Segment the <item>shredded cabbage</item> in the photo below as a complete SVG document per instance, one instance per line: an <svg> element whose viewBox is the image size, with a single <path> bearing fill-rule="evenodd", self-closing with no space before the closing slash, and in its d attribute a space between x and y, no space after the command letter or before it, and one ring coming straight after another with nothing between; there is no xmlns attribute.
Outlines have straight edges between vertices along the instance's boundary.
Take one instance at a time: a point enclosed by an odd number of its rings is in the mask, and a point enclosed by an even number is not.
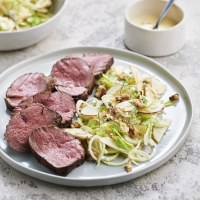
<svg viewBox="0 0 200 200"><path fill-rule="evenodd" d="M166 92L166 86L162 83L153 77L144 77L142 73L132 65L128 73L123 66L118 67L112 67L106 74L102 74L96 81L96 85L104 85L107 89L107 93L99 99L92 97L86 101L79 100L76 105L77 120L76 121L82 127L78 130L76 129L69 131L66 128L65 131L70 133L76 137L87 142L88 146L87 152L97 163L98 166L101 162L105 164L114 166L123 165L130 163L137 165L141 162L144 162L149 160L155 155L157 143L160 141L170 125L171 120L163 118L162 115L167 104L160 98ZM176 96L172 96L171 99L177 99L177 93ZM156 85L160 83L160 87Z"/></svg>
<svg viewBox="0 0 200 200"><path fill-rule="evenodd" d="M50 18L51 14L51 12L52 0L1 0L0 3L0 31L11 31L25 29L38 25L44 22Z"/></svg>

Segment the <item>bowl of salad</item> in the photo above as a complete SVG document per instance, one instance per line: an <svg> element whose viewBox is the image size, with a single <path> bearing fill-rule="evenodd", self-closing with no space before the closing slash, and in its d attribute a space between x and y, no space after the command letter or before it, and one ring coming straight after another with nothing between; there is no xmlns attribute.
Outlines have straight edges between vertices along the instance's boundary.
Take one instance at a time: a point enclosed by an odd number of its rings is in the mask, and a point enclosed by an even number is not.
<svg viewBox="0 0 200 200"><path fill-rule="evenodd" d="M0 0L0 51L5 51L21 49L33 45L40 41L50 34L55 28L61 16L64 11L66 4L67 0Z"/></svg>

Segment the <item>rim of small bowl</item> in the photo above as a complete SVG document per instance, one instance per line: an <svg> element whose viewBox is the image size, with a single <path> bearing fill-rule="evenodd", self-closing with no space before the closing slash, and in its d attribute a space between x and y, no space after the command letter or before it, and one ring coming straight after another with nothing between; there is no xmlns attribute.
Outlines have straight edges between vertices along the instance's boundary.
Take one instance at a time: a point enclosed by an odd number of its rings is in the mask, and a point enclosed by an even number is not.
<svg viewBox="0 0 200 200"><path fill-rule="evenodd" d="M181 7L174 3L173 6L177 8L181 12L182 16L181 20L175 25L171 27L164 29L150 29L144 28L141 26L137 25L132 22L128 16L128 11L130 8L131 7L137 4L143 2L148 1L150 0L140 0L128 5L125 10L125 19L128 23L134 27L135 27L142 30L149 32L157 32L155 33L162 32L167 32L178 27L184 23L185 21L186 16L185 13ZM165 0L161 0L160 2L165 2Z"/></svg>
<svg viewBox="0 0 200 200"><path fill-rule="evenodd" d="M24 32L28 32L41 27L49 23L59 16L65 8L67 4L67 0L64 0L63 4L62 5L58 11L51 17L46 21L40 24L30 28L23 30L6 31L0 31L0 35L11 34L16 34Z"/></svg>

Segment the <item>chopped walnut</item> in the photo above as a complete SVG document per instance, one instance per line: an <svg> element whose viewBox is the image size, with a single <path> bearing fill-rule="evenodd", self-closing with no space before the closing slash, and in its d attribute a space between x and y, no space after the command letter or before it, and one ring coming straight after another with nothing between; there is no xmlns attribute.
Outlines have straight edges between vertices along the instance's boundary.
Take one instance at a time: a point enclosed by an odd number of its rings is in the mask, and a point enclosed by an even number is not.
<svg viewBox="0 0 200 200"><path fill-rule="evenodd" d="M111 109L111 113L109 113L115 117L120 117L121 115L121 110L119 108L115 107Z"/></svg>
<svg viewBox="0 0 200 200"><path fill-rule="evenodd" d="M79 123L78 122L74 122L71 124L71 128L80 128L81 127Z"/></svg>
<svg viewBox="0 0 200 200"><path fill-rule="evenodd" d="M113 138L114 134L113 133L109 133L110 138Z"/></svg>
<svg viewBox="0 0 200 200"><path fill-rule="evenodd" d="M147 106L138 99L134 99L133 101L134 105L140 108L145 108Z"/></svg>
<svg viewBox="0 0 200 200"><path fill-rule="evenodd" d="M139 132L135 129L133 128L135 127L129 126L129 135L132 137L137 135L138 133Z"/></svg>
<svg viewBox="0 0 200 200"><path fill-rule="evenodd" d="M132 164L129 162L125 164L124 168L127 173L131 172L132 170Z"/></svg>
<svg viewBox="0 0 200 200"><path fill-rule="evenodd" d="M111 121L113 118L114 117L109 114L106 114L106 122Z"/></svg>
<svg viewBox="0 0 200 200"><path fill-rule="evenodd" d="M102 96L106 94L106 87L103 85L99 85L96 91L95 96L96 97L99 99L101 99Z"/></svg>
<svg viewBox="0 0 200 200"><path fill-rule="evenodd" d="M120 102L130 100L130 96L126 94L122 94L121 96L117 96L115 97L116 101Z"/></svg>
<svg viewBox="0 0 200 200"><path fill-rule="evenodd" d="M107 113L106 111L102 111L101 116L104 117L108 114Z"/></svg>
<svg viewBox="0 0 200 200"><path fill-rule="evenodd" d="M179 99L179 94L175 94L170 97L169 98L170 101L178 101Z"/></svg>
<svg viewBox="0 0 200 200"><path fill-rule="evenodd" d="M124 73L122 73L118 75L118 80L125 80L126 74Z"/></svg>
<svg viewBox="0 0 200 200"><path fill-rule="evenodd" d="M151 79L149 78L145 78L143 81L143 83L147 84L151 83Z"/></svg>
<svg viewBox="0 0 200 200"><path fill-rule="evenodd" d="M124 101L130 100L130 96L126 94L122 94L121 96L121 100Z"/></svg>
<svg viewBox="0 0 200 200"><path fill-rule="evenodd" d="M117 96L115 97L116 101L121 102L122 101L121 96Z"/></svg>

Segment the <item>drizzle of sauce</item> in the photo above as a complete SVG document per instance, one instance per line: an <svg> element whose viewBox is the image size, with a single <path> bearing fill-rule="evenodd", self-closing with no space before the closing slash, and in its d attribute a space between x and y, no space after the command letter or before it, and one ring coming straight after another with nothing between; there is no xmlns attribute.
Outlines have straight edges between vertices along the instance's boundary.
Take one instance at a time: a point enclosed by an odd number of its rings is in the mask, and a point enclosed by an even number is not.
<svg viewBox="0 0 200 200"><path fill-rule="evenodd" d="M147 29L153 29L153 28L155 25L158 19L158 16L154 15L141 15L143 16L139 16L135 17L131 20L135 25L140 26ZM160 30L164 30L169 28L175 26L178 22L171 18L167 17L165 17L160 23L158 29Z"/></svg>

